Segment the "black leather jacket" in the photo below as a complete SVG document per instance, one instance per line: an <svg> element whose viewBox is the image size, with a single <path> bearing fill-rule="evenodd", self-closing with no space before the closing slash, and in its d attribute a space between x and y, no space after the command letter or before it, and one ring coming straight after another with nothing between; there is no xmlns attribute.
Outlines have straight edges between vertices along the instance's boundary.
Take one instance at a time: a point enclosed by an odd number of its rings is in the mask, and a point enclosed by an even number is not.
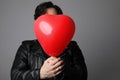
<svg viewBox="0 0 120 80"><path fill-rule="evenodd" d="M20 47L19 47L14 60L11 70L11 80L41 80L39 74L40 76L39 72L44 61L45 60L50 56L47 56L40 45L37 40L29 40L27 41L23 41ZM80 49L75 41L71 41L70 43L64 51L62 55L59 56L63 59L63 60L65 64L65 68L63 72L55 77L48 79L45 80L87 80L87 70L83 55Z"/></svg>

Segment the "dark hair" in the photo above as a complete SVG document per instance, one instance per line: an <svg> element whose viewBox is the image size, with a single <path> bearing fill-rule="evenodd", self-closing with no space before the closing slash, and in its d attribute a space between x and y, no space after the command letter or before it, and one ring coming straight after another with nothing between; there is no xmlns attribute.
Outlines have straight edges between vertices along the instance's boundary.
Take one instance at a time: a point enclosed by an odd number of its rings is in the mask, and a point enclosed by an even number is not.
<svg viewBox="0 0 120 80"><path fill-rule="evenodd" d="M34 18L35 20L40 16L46 13L46 9L50 8L54 8L56 10L57 14L63 14L63 13L60 7L56 5L55 5L50 1L48 2L44 2L38 5L35 10Z"/></svg>

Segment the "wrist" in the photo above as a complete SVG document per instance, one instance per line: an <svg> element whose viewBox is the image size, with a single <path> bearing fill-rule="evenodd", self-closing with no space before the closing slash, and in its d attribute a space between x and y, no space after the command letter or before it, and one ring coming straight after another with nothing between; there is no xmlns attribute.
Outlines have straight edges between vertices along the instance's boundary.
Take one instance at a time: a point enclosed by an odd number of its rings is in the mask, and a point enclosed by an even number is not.
<svg viewBox="0 0 120 80"><path fill-rule="evenodd" d="M40 79L46 79L48 77L45 77L45 75L41 73L41 70L40 72Z"/></svg>

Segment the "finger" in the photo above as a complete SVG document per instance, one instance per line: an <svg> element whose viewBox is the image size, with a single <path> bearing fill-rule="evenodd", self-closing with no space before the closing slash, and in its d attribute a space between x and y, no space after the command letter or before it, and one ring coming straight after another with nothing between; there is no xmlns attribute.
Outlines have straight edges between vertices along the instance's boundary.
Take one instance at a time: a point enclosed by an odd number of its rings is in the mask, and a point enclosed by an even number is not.
<svg viewBox="0 0 120 80"><path fill-rule="evenodd" d="M54 57L50 57L46 59L45 62L50 63L50 61L54 60L56 58Z"/></svg>
<svg viewBox="0 0 120 80"><path fill-rule="evenodd" d="M62 65L60 66L55 69L57 71L55 72L60 71L63 69L64 65Z"/></svg>
<svg viewBox="0 0 120 80"><path fill-rule="evenodd" d="M63 65L61 66L60 66L52 70L52 72L56 73L63 70L64 68L63 69L64 65Z"/></svg>
<svg viewBox="0 0 120 80"><path fill-rule="evenodd" d="M61 58L57 58L51 61L51 65L55 65L57 62L61 61Z"/></svg>
<svg viewBox="0 0 120 80"><path fill-rule="evenodd" d="M63 71L61 70L62 71L58 71L54 73L54 77L55 76L61 73Z"/></svg>
<svg viewBox="0 0 120 80"><path fill-rule="evenodd" d="M64 65L63 61L62 60L58 62L52 66L53 68L54 69L59 67L60 66Z"/></svg>
<svg viewBox="0 0 120 80"><path fill-rule="evenodd" d="M60 71L56 73L55 76L61 73L63 71Z"/></svg>

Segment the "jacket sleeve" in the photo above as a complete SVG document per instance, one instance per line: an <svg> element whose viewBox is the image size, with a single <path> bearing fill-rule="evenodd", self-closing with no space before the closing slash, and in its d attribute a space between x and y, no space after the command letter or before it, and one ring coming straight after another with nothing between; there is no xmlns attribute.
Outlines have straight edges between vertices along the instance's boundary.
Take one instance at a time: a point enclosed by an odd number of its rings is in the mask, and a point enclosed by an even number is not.
<svg viewBox="0 0 120 80"><path fill-rule="evenodd" d="M87 80L87 69L84 59L83 55L79 47L75 41L73 41L70 46L71 50L71 57L70 61L71 59L71 63L70 67L67 68L69 68L66 74L67 74L66 78L67 76L67 80Z"/></svg>
<svg viewBox="0 0 120 80"><path fill-rule="evenodd" d="M11 80L40 80L39 73L39 69L31 70L30 69L28 62L28 53L27 49L23 43L18 49L18 50L15 57L11 70Z"/></svg>

